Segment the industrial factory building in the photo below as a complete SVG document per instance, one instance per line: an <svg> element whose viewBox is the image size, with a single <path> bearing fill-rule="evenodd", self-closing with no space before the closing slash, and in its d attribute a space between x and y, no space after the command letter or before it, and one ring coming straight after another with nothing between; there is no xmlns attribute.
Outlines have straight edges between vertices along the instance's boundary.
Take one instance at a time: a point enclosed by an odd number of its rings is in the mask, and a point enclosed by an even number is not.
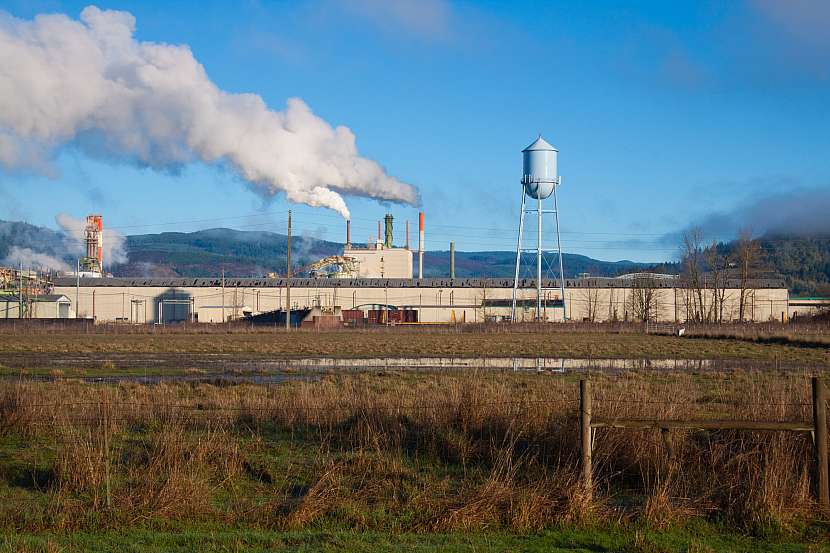
<svg viewBox="0 0 830 553"><path fill-rule="evenodd" d="M377 240L369 239L363 248L352 243L348 224L343 254L325 258L298 272L308 277L287 279L273 276L258 278L113 278L103 273L101 216L87 217L86 256L79 264L79 273L45 280L42 275L9 269L2 273L6 295L0 295L0 318L80 318L102 323L167 324L183 322L216 323L246 319L254 323L285 321L289 287L293 323L326 326L377 324L442 324L499 321L624 321L683 322L690 319L738 320L742 296L744 300L743 319L755 321L785 320L790 310L787 288L781 279L757 279L744 283L743 295L738 279L700 290L689 290L677 275L634 274L611 278L546 279L520 278L454 278L454 249L450 247L450 278L423 278L424 214L420 214L417 252L410 249L408 224L403 248L393 245L393 216L386 215L383 239L379 222ZM24 291L22 299L11 287ZM416 277L413 257L418 254Z"/></svg>
<svg viewBox="0 0 830 553"><path fill-rule="evenodd" d="M77 300L78 316L102 322L150 323L194 322L211 323L241 319L248 315L285 309L287 279L149 278L65 278L55 279L53 292ZM414 312L414 322L423 323L483 322L497 320L510 320L514 279L368 278L293 278L290 284L292 309L329 313L344 319L359 318L369 320L371 312ZM647 308L649 320L659 322L681 322L693 317L690 294L677 278L649 279L647 284L639 277L566 279L563 303L558 280L542 281L544 294L540 318L545 321L562 321L565 309L568 319L578 321L641 320ZM772 279L752 281L750 289L745 291L745 318L755 321L780 320L788 315L788 292L783 282ZM516 321L530 321L536 318L536 287L533 279L519 279ZM723 296L723 320L737 320L741 295L738 283L732 282L718 292ZM703 290L704 304L710 305L714 295L711 290ZM380 319L388 323L397 318L389 317Z"/></svg>
<svg viewBox="0 0 830 553"><path fill-rule="evenodd" d="M307 321L315 317L344 324L431 324L498 321L628 321L679 322L696 318L712 318L713 306L717 302L717 319L729 321L739 318L741 296L744 300L744 319L758 321L787 319L789 293L781 279L759 279L745 284L743 295L737 279L713 289L690 291L676 275L633 274L614 278L544 279L482 278L454 278L454 261L451 247L450 278L423 278L424 214L419 215L418 270L415 277L407 224L405 247L393 246L393 217L387 214L383 236L379 222L376 242L370 238L365 247L353 246L348 222L343 254L325 258L302 270L312 278L162 278L62 277L54 280L54 293L74 297L78 316L100 322L147 323L163 324L179 322L220 323L248 318L253 321L275 320L262 314L281 313L284 322L289 286L291 309ZM90 258L96 259L95 232L91 232Z"/></svg>
<svg viewBox="0 0 830 553"><path fill-rule="evenodd" d="M242 320L258 323L278 324L290 309L293 324L313 324L319 328L342 325L479 323L493 321L622 321L683 322L688 320L731 321L740 319L754 321L787 320L790 309L788 291L782 279L728 279L722 275L711 279L718 286L710 286L704 274L699 289L690 289L678 275L633 274L612 278L545 279L542 270L543 252L559 253L557 277L564 274L559 233L559 209L555 194L562 181L557 172L557 149L540 137L523 151L522 199L514 278L455 278L453 243L450 247L449 278L423 278L424 238L424 215L420 212L417 251L410 250L408 221L404 247L393 245L393 216L384 217L385 232L378 221L377 239L369 238L363 248L352 243L349 221L346 226L346 241L342 254L329 256L294 272L305 278L280 278L273 274L265 278L115 278L104 275L102 216L89 215L85 231L86 257L79 262L77 274L54 279L40 304L28 309L29 317L42 312L56 318L74 317L108 323L161 324L184 322L215 323ZM535 278L519 278L523 254L535 254ZM555 232L555 248L543 242L543 218L552 215ZM6 317L22 316L20 298L9 297L2 305ZM5 279L24 288L22 271ZM535 248L524 245L522 236L536 234ZM525 232L525 219L535 219L536 233ZM418 256L416 273L412 257Z"/></svg>

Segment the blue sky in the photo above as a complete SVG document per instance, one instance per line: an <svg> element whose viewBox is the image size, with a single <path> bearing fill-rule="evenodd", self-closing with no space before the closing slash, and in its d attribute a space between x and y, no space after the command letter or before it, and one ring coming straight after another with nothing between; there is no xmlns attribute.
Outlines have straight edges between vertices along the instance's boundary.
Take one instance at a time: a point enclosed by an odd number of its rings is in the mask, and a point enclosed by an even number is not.
<svg viewBox="0 0 830 553"><path fill-rule="evenodd" d="M830 6L827 2L760 0L721 2L484 2L321 0L309 2L106 2L98 7L130 11L137 19L137 40L188 45L215 84L226 91L259 93L271 109L282 110L288 98L300 97L326 122L351 128L361 154L382 164L390 175L418 187L426 214L428 249L445 249L451 239L459 250L514 249L520 196L521 150L541 132L558 149L563 185L559 193L565 251L611 260L661 261L677 255L672 233L701 222L712 237L729 237L730 225L747 224L763 233L766 223L756 205L824 205L830 185ZM226 168L191 163L174 174L91 158L70 146L59 151L52 176L0 170L0 217L55 227L55 214L103 212L106 223L128 234L219 227L285 232L285 211L291 206L299 233L342 241L345 226L336 212L288 203L282 193L265 199ZM387 209L395 215L402 242L403 221L409 219L415 240L418 208L347 197L355 242L369 237ZM27 20L39 13L64 13L76 19L86 2L0 2L10 15Z"/></svg>

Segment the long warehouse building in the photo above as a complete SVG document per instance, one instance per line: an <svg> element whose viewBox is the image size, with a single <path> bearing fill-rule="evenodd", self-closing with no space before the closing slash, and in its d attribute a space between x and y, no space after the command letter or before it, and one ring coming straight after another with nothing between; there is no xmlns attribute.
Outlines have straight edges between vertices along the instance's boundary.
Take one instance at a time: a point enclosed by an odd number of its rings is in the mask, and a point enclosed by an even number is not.
<svg viewBox="0 0 830 553"><path fill-rule="evenodd" d="M55 280L53 293L65 296L72 301L72 315L102 322L151 323L195 322L212 323L240 319L246 316L286 308L286 278L150 278L86 278L62 277ZM417 312L417 321L424 323L479 322L510 319L514 280L510 278L464 279L432 278L293 278L291 282L291 309L317 308L328 313L338 313L344 310L411 310ZM563 303L557 280L543 280L542 320L561 321L566 311L568 319L577 321L648 320L658 322L680 322L695 318L695 313L718 311L717 317L725 321L738 320L742 293L738 281L728 281L726 289L696 291L685 288L677 277L646 275L629 275L624 277L567 279ZM744 318L755 321L781 320L787 318L789 295L784 282L778 279L759 279L748 283L744 290ZM530 321L536 318L535 279L520 279L516 319Z"/></svg>

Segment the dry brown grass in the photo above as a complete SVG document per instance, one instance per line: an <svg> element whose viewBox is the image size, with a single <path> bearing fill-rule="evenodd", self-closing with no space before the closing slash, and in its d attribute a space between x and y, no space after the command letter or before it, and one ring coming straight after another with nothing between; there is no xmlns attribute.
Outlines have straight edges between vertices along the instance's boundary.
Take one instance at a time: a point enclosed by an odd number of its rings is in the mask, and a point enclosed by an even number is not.
<svg viewBox="0 0 830 553"><path fill-rule="evenodd" d="M696 517L710 517L742 527L787 526L816 513L810 487L811 443L807 434L727 431L676 431L667 444L658 431L598 430L595 438L595 498L589 499L579 482L576 380L535 374L330 374L316 381L295 381L280 386L183 384L96 386L73 381L4 384L0 413L12 432L56 448L49 505L39 517L12 519L20 527L75 527L101 523L117 525L153 518L255 523L271 527L302 529L332 520L347 527L426 531L509 529L525 532L564 522L640 519L662 528ZM656 375L632 372L612 377L594 375L595 416L625 418L725 418L805 421L811 416L807 376L767 376L756 373ZM111 476L111 502L106 501L107 465Z"/></svg>
<svg viewBox="0 0 830 553"><path fill-rule="evenodd" d="M709 336L703 329L691 337L652 335L630 332L619 333L580 331L569 332L570 325L527 328L498 327L498 331L446 330L410 331L383 329L372 331L286 332L206 332L201 330L160 333L93 333L85 334L52 332L47 338L38 334L0 334L0 352L11 354L105 354L109 355L142 354L231 354L288 358L324 356L329 357L510 357L597 358L786 360L790 362L830 363L830 348L823 337L805 338L770 335L756 336L752 334L730 335L719 330Z"/></svg>

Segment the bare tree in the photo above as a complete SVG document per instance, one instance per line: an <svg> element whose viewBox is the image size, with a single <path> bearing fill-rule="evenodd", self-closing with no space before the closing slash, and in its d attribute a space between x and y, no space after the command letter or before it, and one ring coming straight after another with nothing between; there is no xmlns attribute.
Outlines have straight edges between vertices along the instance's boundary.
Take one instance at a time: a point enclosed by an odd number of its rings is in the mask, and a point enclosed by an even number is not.
<svg viewBox="0 0 830 553"><path fill-rule="evenodd" d="M751 281L754 277L757 266L761 258L762 252L757 240L752 239L752 233L750 229L742 229L739 233L733 255L734 262L738 268L740 293L739 300L739 319L742 323L746 317L746 306L754 291L750 291L749 286Z"/></svg>
<svg viewBox="0 0 830 553"><path fill-rule="evenodd" d="M615 300L615 289L610 287L609 292L608 317L608 320L612 322L618 322L619 320L618 306Z"/></svg>
<svg viewBox="0 0 830 553"><path fill-rule="evenodd" d="M712 301L706 314L706 320L709 322L723 323L723 319L726 294L728 271L728 260L725 255L720 253L717 242L713 241L711 245L705 250L705 259L709 274L707 279L711 294Z"/></svg>
<svg viewBox="0 0 830 553"><path fill-rule="evenodd" d="M586 314L585 319L589 322L596 322L598 316L599 298L599 291L598 289L587 284L585 288L582 291L582 300L586 306Z"/></svg>
<svg viewBox="0 0 830 553"><path fill-rule="evenodd" d="M656 320L659 307L659 293L656 278L650 275L644 274L639 275L634 278L629 299L631 308L632 316L636 319L643 322L647 322Z"/></svg>
<svg viewBox="0 0 830 553"><path fill-rule="evenodd" d="M699 321L703 319L707 312L705 299L703 275L704 265L703 230L698 227L694 227L683 233L681 248L681 262L684 280L687 290L687 318Z"/></svg>

